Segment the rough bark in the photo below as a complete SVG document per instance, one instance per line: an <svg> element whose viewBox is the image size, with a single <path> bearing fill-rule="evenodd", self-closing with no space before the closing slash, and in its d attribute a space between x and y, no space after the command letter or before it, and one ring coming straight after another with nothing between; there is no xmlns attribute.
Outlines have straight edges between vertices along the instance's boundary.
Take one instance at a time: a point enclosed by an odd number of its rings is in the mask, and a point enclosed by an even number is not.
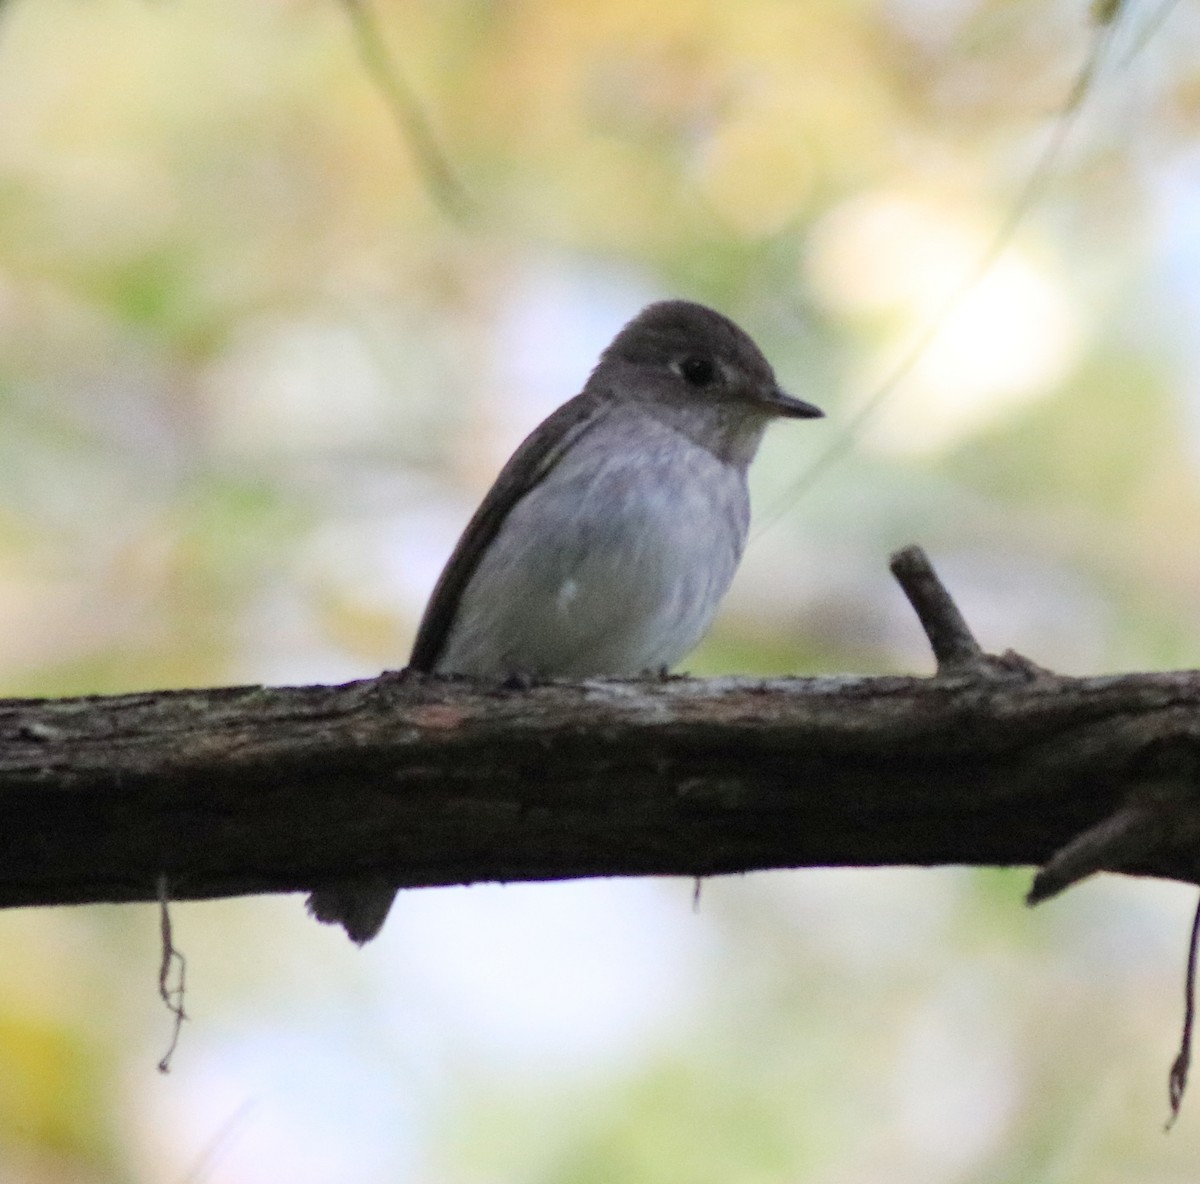
<svg viewBox="0 0 1200 1184"><path fill-rule="evenodd" d="M1200 671L1077 679L1051 674L1016 656L984 656L916 550L897 555L893 566L934 641L942 668L934 678L684 679L505 687L396 675L334 687L239 687L55 700L0 700L0 906L157 899L163 875L173 900L301 890L349 876L382 876L404 886L645 874L707 875L767 868L831 865L1045 864L1032 893L1037 900L1098 869L1200 882Z"/></svg>

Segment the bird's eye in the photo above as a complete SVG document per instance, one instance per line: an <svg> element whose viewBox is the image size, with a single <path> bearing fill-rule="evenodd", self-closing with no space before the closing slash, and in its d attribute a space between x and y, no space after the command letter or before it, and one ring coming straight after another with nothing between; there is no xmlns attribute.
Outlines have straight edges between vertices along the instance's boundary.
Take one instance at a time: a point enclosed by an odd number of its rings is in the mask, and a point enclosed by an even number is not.
<svg viewBox="0 0 1200 1184"><path fill-rule="evenodd" d="M679 365L679 372L686 382L695 387L705 387L712 383L716 374L714 364L710 358L699 356L691 356L684 359Z"/></svg>

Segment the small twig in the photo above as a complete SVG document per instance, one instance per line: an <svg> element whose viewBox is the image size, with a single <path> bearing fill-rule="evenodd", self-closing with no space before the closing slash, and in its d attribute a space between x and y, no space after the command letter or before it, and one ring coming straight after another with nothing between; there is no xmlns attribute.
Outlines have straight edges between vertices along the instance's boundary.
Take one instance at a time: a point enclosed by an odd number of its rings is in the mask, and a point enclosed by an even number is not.
<svg viewBox="0 0 1200 1184"><path fill-rule="evenodd" d="M470 203L416 96L390 55L374 14L369 8L366 0L341 0L352 24L359 54L364 66L381 93L398 128L411 147L430 194L443 211L456 220L461 220L469 210Z"/></svg>
<svg viewBox="0 0 1200 1184"><path fill-rule="evenodd" d="M1186 1089L1191 1057L1191 1048L1195 1011L1195 992L1197 968L1197 947L1200 940L1200 902L1198 902L1192 925L1185 982L1185 1007L1179 1051L1172 1065L1169 1075L1169 1092L1171 1113L1163 1130L1170 1131L1179 1115L1182 1101Z"/></svg>
<svg viewBox="0 0 1200 1184"><path fill-rule="evenodd" d="M160 1073L167 1074L170 1070L170 1062L177 1047L183 1022L188 1018L184 1009L184 1002L186 986L186 959L173 944L167 877L164 873L158 880L158 899L160 911L161 957L158 983L160 998L174 1018L173 1030L168 1048L157 1066ZM177 986L170 986L170 972L173 964L178 966Z"/></svg>
<svg viewBox="0 0 1200 1184"><path fill-rule="evenodd" d="M985 663L985 655L951 596L939 579L923 549L917 546L908 546L892 555L889 566L917 615L933 650L939 675L981 670Z"/></svg>
<svg viewBox="0 0 1200 1184"><path fill-rule="evenodd" d="M1161 842L1163 829L1162 805L1147 801L1128 804L1080 834L1056 852L1037 874L1026 898L1030 906L1042 903L1083 879L1099 871L1113 871L1132 864Z"/></svg>

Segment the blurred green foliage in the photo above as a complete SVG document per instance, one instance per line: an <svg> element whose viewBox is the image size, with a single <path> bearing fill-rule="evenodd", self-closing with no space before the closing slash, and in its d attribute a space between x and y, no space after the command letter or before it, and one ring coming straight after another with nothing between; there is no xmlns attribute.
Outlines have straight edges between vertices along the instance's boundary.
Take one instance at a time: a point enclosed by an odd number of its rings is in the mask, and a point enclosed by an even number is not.
<svg viewBox="0 0 1200 1184"><path fill-rule="evenodd" d="M0 8L0 686L6 694L71 694L244 680L340 679L400 665L425 595L471 506L520 435L581 384L597 350L645 298L677 294L718 305L758 337L786 385L832 412L822 428L776 429L755 471L758 532L719 626L691 664L700 673L928 670L926 647L885 571L889 549L916 540L929 548L985 642L1073 672L1196 664L1200 594L1198 528L1200 243L1195 13L1181 6L1139 47L1152 14L1129 2L1068 150L1004 256L945 322L927 355L803 498L796 485L977 263L1012 207L1097 37L1083 4L908 0L657 0L381 0L364 8L471 199L465 221L444 217L358 52L346 8L335 0L268 3L10 0ZM452 936L422 963L407 945L433 894L401 907L380 949L362 956L305 922L295 901L196 906L177 936L194 961L193 1015L169 1083L152 1072L169 1026L154 997L156 927L148 909L1 916L8 969L0 971L0 1181L11 1182L603 1181L1179 1181L1193 1177L1195 1122L1161 1140L1188 895L1143 885L1089 888L1028 918L1018 872L800 875L706 884L699 918L666 886L667 932L702 934L706 952L687 961L683 1013L663 1012L657 1037L589 1068L497 1066L459 1030L449 991L418 986L457 946ZM454 980L493 986L497 1027L526 995L548 1014L564 1000L513 956ZM655 961L641 946L619 965L637 983Z"/></svg>

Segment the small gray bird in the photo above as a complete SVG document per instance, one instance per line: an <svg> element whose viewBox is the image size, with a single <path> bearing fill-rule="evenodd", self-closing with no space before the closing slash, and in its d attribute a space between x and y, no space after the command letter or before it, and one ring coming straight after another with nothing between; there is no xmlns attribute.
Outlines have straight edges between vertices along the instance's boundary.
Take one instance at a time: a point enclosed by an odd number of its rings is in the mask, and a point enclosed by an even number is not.
<svg viewBox="0 0 1200 1184"><path fill-rule="evenodd" d="M419 628L409 664L413 670L499 680L515 674L537 678L631 677L672 666L689 653L707 631L741 558L749 522L747 471L771 419L822 417L821 409L782 392L768 363L749 336L719 313L696 303L669 301L650 305L622 329L602 355L581 393L555 411L521 443L470 520L435 588ZM307 906L320 921L341 923L355 942L367 942L381 929L396 891L384 879L341 883L312 893Z"/></svg>

